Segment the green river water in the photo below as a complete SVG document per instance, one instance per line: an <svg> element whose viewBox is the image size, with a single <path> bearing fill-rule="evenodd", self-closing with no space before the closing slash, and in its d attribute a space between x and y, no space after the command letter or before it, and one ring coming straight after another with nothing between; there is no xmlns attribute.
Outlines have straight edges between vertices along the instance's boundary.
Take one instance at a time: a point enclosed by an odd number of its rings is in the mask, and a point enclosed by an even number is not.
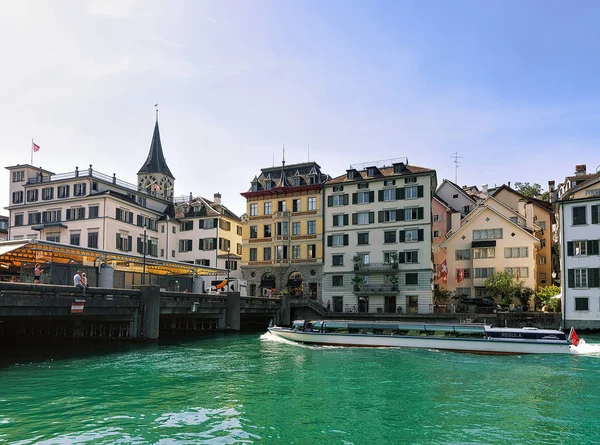
<svg viewBox="0 0 600 445"><path fill-rule="evenodd" d="M19 357L5 353L0 360L0 443L22 444L412 444L600 444L600 355L577 355L484 356L425 350L309 347L273 340L259 333L211 337L179 343L124 347L63 353L47 351L45 359L36 351L23 351ZM600 343L599 336L587 341Z"/></svg>

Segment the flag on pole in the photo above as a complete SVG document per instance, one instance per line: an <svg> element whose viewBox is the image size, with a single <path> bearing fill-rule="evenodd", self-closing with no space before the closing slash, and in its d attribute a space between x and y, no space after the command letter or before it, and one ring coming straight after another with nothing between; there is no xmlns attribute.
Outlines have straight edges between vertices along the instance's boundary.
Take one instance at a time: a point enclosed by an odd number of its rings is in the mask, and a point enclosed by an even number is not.
<svg viewBox="0 0 600 445"><path fill-rule="evenodd" d="M460 269L458 272L457 277L457 283L463 282L462 281L464 277L464 269Z"/></svg>
<svg viewBox="0 0 600 445"><path fill-rule="evenodd" d="M517 268L516 279L518 282L520 279L520 270L521 269Z"/></svg>
<svg viewBox="0 0 600 445"><path fill-rule="evenodd" d="M569 334L569 339L574 346L578 346L579 342L579 339L577 334L574 328L572 327L571 326L570 336Z"/></svg>
<svg viewBox="0 0 600 445"><path fill-rule="evenodd" d="M38 152L40 150L40 146L35 143L32 140L32 144L33 152Z"/></svg>
<svg viewBox="0 0 600 445"><path fill-rule="evenodd" d="M447 266L447 259L444 259L444 261L438 265L436 272L438 280L440 277L445 283L447 280L448 269Z"/></svg>

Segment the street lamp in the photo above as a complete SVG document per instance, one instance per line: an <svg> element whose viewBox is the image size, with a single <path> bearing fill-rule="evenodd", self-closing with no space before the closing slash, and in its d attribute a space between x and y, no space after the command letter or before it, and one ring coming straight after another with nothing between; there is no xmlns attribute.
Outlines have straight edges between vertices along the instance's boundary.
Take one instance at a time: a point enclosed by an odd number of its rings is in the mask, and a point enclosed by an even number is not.
<svg viewBox="0 0 600 445"><path fill-rule="evenodd" d="M146 265L146 260L147 240L147 232L146 227L144 227L143 238L143 270L142 281L142 285L145 285Z"/></svg>

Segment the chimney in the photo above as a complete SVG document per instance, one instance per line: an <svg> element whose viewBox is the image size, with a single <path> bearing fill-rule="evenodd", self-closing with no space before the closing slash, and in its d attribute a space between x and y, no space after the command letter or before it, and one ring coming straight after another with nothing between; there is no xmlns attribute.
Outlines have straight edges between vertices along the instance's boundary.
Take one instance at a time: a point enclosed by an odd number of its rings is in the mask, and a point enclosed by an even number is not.
<svg viewBox="0 0 600 445"><path fill-rule="evenodd" d="M461 220L462 216L460 212L452 212L451 217L451 229L452 233L456 233L460 227L461 225Z"/></svg>
<svg viewBox="0 0 600 445"><path fill-rule="evenodd" d="M191 202L193 199L193 195L191 191L189 194L189 201Z"/></svg>
<svg viewBox="0 0 600 445"><path fill-rule="evenodd" d="M525 205L525 214L526 228L531 229L533 228L533 222L534 218L533 211L533 203L528 201Z"/></svg>
<svg viewBox="0 0 600 445"><path fill-rule="evenodd" d="M554 180L550 180L549 182L548 180L548 185L549 193L553 193L555 189L555 182Z"/></svg>
<svg viewBox="0 0 600 445"><path fill-rule="evenodd" d="M584 164L579 164L581 165L576 165L575 170L575 175L577 176L586 175L586 165Z"/></svg>
<svg viewBox="0 0 600 445"><path fill-rule="evenodd" d="M217 192L217 193L214 194L214 203L217 204L221 204L221 194Z"/></svg>
<svg viewBox="0 0 600 445"><path fill-rule="evenodd" d="M482 192L487 198L488 194L488 184L482 184Z"/></svg>
<svg viewBox="0 0 600 445"><path fill-rule="evenodd" d="M521 217L525 217L526 215L525 211L526 201L525 199L520 199L518 202L518 208L517 210L519 214Z"/></svg>

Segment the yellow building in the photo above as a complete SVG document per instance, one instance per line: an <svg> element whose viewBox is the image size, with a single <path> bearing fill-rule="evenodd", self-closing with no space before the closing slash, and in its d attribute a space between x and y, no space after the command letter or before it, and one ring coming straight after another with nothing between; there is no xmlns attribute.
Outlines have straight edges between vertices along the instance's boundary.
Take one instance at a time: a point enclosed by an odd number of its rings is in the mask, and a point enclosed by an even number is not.
<svg viewBox="0 0 600 445"><path fill-rule="evenodd" d="M242 243L242 274L248 283L248 292L251 296L266 295L272 292L286 292L298 296L305 296L316 299L321 297L323 254L322 248L323 225L322 189L329 176L321 172L319 164L308 162L261 169L261 173L252 180L250 191L241 194L247 199L247 217L243 224Z"/></svg>

